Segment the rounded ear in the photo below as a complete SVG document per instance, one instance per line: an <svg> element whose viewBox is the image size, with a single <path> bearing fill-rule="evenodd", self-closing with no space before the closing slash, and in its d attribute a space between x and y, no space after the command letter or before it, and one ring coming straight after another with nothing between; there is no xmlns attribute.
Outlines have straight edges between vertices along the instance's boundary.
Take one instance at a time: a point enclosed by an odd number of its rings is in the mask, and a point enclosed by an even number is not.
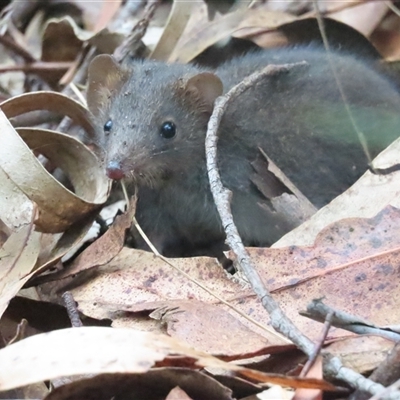
<svg viewBox="0 0 400 400"><path fill-rule="evenodd" d="M89 110L91 111L93 115L97 116L102 108L106 105L110 97L121 88L128 78L128 71L122 68L110 55L103 54L95 57L89 66L88 73L87 100Z"/></svg>
<svg viewBox="0 0 400 400"><path fill-rule="evenodd" d="M194 95L199 106L202 110L207 112L212 113L214 103L217 97L221 96L223 92L223 85L219 77L212 73L208 72L204 72L196 75L190 78L187 82L185 87L185 91L190 94Z"/></svg>

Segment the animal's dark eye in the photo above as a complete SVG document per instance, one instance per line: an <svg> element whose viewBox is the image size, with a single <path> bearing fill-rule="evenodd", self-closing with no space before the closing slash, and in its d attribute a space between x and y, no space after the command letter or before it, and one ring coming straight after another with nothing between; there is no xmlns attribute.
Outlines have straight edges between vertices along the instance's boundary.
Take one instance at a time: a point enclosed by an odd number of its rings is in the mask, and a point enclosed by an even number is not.
<svg viewBox="0 0 400 400"><path fill-rule="evenodd" d="M170 121L166 121L161 125L160 134L163 137L167 139L173 138L175 135L176 131L176 127L174 123Z"/></svg>
<svg viewBox="0 0 400 400"><path fill-rule="evenodd" d="M110 119L105 123L103 128L105 133L109 133L111 131L113 124L112 120Z"/></svg>

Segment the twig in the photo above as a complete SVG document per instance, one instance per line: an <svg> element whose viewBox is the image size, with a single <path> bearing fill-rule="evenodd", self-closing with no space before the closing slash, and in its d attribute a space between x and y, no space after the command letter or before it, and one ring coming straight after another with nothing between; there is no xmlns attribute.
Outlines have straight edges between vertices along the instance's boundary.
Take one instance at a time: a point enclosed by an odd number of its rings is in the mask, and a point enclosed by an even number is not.
<svg viewBox="0 0 400 400"><path fill-rule="evenodd" d="M307 362L303 368L299 376L302 377L306 377L308 373L314 364L317 358L320 353L331 326L332 318L334 314L333 312L332 312L327 315L324 325L324 328L321 334L321 336L317 344L316 345L313 353L309 358Z"/></svg>
<svg viewBox="0 0 400 400"><path fill-rule="evenodd" d="M25 338L26 336L26 330L28 326L28 322L26 319L22 319L20 323L17 325L17 329L15 334L13 338L9 341L7 345L10 345L19 341Z"/></svg>
<svg viewBox="0 0 400 400"><path fill-rule="evenodd" d="M333 356L329 354L324 354L324 373L328 376L346 382L351 386L360 390L374 394L382 394L385 389L383 385L376 383L371 380L366 378L360 374L344 366L338 357ZM382 397L380 398L383 400L400 400L400 392L396 391Z"/></svg>
<svg viewBox="0 0 400 400"><path fill-rule="evenodd" d="M33 62L21 65L9 65L0 67L0 73L4 73L8 72L19 71L27 73L32 72L41 73L39 72L56 71L62 71L66 70L72 66L72 62L50 62L36 61L38 62Z"/></svg>
<svg viewBox="0 0 400 400"><path fill-rule="evenodd" d="M400 336L397 332L387 329L380 328L374 325L370 322L346 312L333 308L323 303L322 299L314 299L307 307L307 312L302 311L300 314L319 322L324 321L329 314L333 313L332 322L333 326L359 334L371 334L385 337L396 342L400 342Z"/></svg>
<svg viewBox="0 0 400 400"><path fill-rule="evenodd" d="M393 383L397 383L400 376L400 343L397 343L393 348L388 354L386 358L373 372L368 378L372 380L381 384L385 386L389 385L393 386L391 390L394 390ZM351 396L351 400L365 400L370 397L364 392L358 390ZM386 393L382 393L380 396L388 394Z"/></svg>
<svg viewBox="0 0 400 400"><path fill-rule="evenodd" d="M5 47L10 50L16 55L24 59L25 62L34 63L32 62L37 62L39 61L25 49L20 46L14 39L9 36L4 35L0 35L0 43Z"/></svg>
<svg viewBox="0 0 400 400"><path fill-rule="evenodd" d="M124 60L128 55L136 52L140 47L141 40L145 34L156 9L160 2L160 0L151 0L147 5L143 13L143 16L137 23L133 28L129 36L124 40L122 44L115 49L114 54L116 60L120 62Z"/></svg>
<svg viewBox="0 0 400 400"><path fill-rule="evenodd" d="M389 394L391 391L396 390L400 388L400 379L398 380L388 387L381 393L379 393L370 398L369 400L378 400L383 398L382 396Z"/></svg>
<svg viewBox="0 0 400 400"><path fill-rule="evenodd" d="M76 303L71 293L71 292L66 291L68 292L63 293L62 298L72 325L70 326L75 327L82 327L83 325L79 315L79 313L76 306Z"/></svg>
<svg viewBox="0 0 400 400"><path fill-rule="evenodd" d="M271 318L271 322L274 329L281 333L293 342L308 355L312 354L314 346L312 342L298 330L298 329L287 317L282 311L265 287L251 259L242 242L234 222L230 208L230 204L231 192L222 186L217 165L217 133L220 122L229 102L234 98L238 96L258 81L267 76L272 76L288 72L292 69L307 65L304 61L299 63L282 65L269 65L260 72L255 73L246 78L240 83L232 88L227 94L217 99L215 104L213 113L209 120L206 138L206 149L207 167L209 178L211 191L227 236L226 241L236 256L241 269L245 274L253 289L260 299L264 307L268 312Z"/></svg>

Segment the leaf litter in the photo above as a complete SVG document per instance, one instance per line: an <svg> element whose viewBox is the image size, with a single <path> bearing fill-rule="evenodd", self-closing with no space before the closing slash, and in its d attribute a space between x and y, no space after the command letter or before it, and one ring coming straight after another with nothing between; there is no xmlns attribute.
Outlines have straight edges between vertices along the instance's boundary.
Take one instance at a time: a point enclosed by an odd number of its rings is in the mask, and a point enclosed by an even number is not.
<svg viewBox="0 0 400 400"><path fill-rule="evenodd" d="M254 370L243 373L244 368L212 358L203 351L229 361L286 352L294 347L265 329L270 319L246 281L230 277L215 260L202 257L174 260L183 270L231 304L240 314L180 275L154 255L122 246L134 209L119 217L110 229L60 271L50 271L69 250L81 242L109 193L110 187L99 162L89 148L73 137L76 128L62 134L55 125L13 128L9 121L27 112L45 110L68 116L90 136L94 133L86 109L70 97L49 91L24 94L8 99L0 105L3 142L0 152L0 219L2 236L0 289L0 308L1 314L24 285L42 277L53 281L35 287L42 300L59 303L62 292L70 289L81 314L102 320L109 319L117 329L103 328L65 329L31 337L0 350L0 389L7 389L67 375L110 373L96 377L78 377L77 381L60 387L45 398L82 398L82 394L103 386L105 398L113 396L112 385L138 388L138 379L163 382L162 398L202 398L218 392L218 398L233 398L232 391L209 376L192 368L195 359L200 367L212 366L243 374L251 393L262 392L262 385L252 387L248 379L294 387L313 387L314 392L301 393L302 398L318 398L321 390L333 390L322 379L320 362L315 364L314 380L278 376L266 378L266 374ZM398 172L384 176L368 173L345 193L282 239L271 249L250 249L258 272L285 312L308 337L318 343L322 325L298 315L312 299L322 297L330 306L364 318L379 326L398 325L397 267L398 253ZM29 75L31 71L50 88L60 90L59 82L76 72L83 58L82 50L89 42L110 53L122 43L127 34L112 27L112 16L117 19L123 2L93 4L69 1L67 8L73 4L83 13L83 23L68 15L49 21L34 19L36 3L25 14L10 6L9 20L18 15L32 25L25 35L39 35L33 24L45 25L43 37L24 37L24 31L10 31L17 44L7 48L11 53L24 55L20 70ZM201 2L191 5L190 12L175 0L162 37L152 55L162 60L189 62L209 47L231 37L247 38L266 47L278 40L290 40L278 30L293 23L293 33L299 20L312 17L312 2L302 2L303 11L294 14L289 2L278 10L268 1L254 10L241 0L229 13L218 12L210 19L212 5ZM358 337L341 329L330 328L327 338L330 352L341 356L357 372L364 373L376 367L391 348L391 341L373 336ZM341 4L326 2L327 15L355 28L381 47L386 57L398 54L398 46L389 51L377 34L385 35L381 23L387 12L387 5L364 2ZM68 189L50 174L37 158L38 153L60 167L73 185ZM396 143L374 161L374 167L385 168L397 163ZM35 63L22 39L39 44L33 53L41 55L41 65ZM30 88L21 84L21 75L13 75L14 82L7 81L7 87ZM170 361L161 369L160 361L177 354L181 355L180 363ZM136 15L128 21L132 26L141 20ZM192 380L186 384L179 377L186 374ZM78 359L77 347L87 355ZM367 364L372 348L376 357ZM235 396L245 395L245 389L236 391ZM168 12L170 5L162 4L160 8ZM247 319L243 315L250 316L258 325ZM140 324L151 319L153 324Z"/></svg>

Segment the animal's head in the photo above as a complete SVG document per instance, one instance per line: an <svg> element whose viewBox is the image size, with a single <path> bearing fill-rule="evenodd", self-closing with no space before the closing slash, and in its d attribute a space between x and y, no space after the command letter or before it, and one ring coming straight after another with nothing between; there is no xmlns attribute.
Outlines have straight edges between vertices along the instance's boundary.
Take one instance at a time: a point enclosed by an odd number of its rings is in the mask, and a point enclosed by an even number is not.
<svg viewBox="0 0 400 400"><path fill-rule="evenodd" d="M222 94L222 83L217 76L209 72L202 72L191 66L148 61L135 61L129 69L120 67L110 55L100 55L93 60L89 68L89 77L87 101L97 127L98 145L103 150L106 173L112 180L125 178L153 185L191 168L204 160L205 146L205 135L209 118L212 112L215 99Z"/></svg>

